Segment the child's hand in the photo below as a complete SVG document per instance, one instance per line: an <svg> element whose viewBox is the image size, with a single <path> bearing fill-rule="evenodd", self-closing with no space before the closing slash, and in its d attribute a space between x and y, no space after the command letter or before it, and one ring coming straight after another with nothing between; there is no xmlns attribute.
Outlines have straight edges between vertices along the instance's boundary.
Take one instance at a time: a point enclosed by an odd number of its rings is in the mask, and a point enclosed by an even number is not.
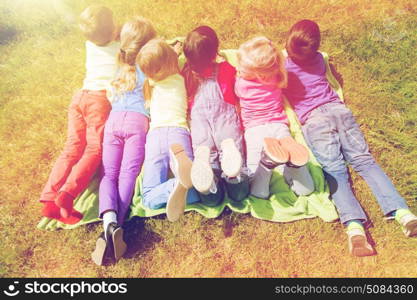
<svg viewBox="0 0 417 300"><path fill-rule="evenodd" d="M183 43L179 41L177 41L172 47L177 54L178 55L180 55L182 53Z"/></svg>
<svg viewBox="0 0 417 300"><path fill-rule="evenodd" d="M225 62L226 60L224 57L218 54L217 54L216 58L216 62L221 63L221 62Z"/></svg>

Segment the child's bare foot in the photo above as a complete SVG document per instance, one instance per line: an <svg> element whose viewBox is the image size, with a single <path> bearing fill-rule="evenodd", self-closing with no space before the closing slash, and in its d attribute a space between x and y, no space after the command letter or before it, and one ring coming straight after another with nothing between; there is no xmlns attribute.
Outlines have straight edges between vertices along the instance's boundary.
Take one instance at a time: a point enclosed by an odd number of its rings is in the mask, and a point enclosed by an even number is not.
<svg viewBox="0 0 417 300"><path fill-rule="evenodd" d="M291 137L291 136L279 139L279 141L281 145L289 154L289 161L290 165L296 167L300 167L304 165L308 162L309 158L309 154L307 148L302 145L298 143Z"/></svg>

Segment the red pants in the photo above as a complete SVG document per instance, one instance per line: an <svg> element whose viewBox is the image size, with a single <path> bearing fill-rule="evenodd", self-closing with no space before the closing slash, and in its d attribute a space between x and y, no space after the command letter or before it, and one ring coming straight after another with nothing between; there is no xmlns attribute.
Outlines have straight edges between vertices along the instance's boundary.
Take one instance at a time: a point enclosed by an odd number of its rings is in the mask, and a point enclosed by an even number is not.
<svg viewBox="0 0 417 300"><path fill-rule="evenodd" d="M62 191L67 193L75 198L83 191L85 190L101 162L102 154L102 145L104 126L112 106L107 99L105 91L97 91L81 90L74 95L70 105L68 115L68 134L64 149L55 163L40 198L40 202L50 201L54 201L58 193Z"/></svg>

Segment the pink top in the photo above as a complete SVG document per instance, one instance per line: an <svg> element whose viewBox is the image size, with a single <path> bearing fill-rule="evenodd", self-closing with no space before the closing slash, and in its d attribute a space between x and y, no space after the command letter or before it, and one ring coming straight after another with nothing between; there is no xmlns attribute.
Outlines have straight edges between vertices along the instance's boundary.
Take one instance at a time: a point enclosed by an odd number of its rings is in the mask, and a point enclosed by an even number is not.
<svg viewBox="0 0 417 300"><path fill-rule="evenodd" d="M275 81L265 84L255 80L247 80L241 77L237 76L235 86L235 93L240 98L241 114L243 125L245 129L252 127L270 123L283 123L288 124L287 117L283 108L282 93L281 89L277 87L278 83Z"/></svg>

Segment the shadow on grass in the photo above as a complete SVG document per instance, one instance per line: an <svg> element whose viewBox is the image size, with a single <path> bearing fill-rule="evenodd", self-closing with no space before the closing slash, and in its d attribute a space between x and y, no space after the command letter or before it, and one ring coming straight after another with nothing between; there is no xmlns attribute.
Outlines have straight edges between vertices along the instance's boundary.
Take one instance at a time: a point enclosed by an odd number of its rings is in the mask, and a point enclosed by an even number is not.
<svg viewBox="0 0 417 300"><path fill-rule="evenodd" d="M11 41L18 35L19 31L13 27L6 25L0 23L0 45L4 45L10 42Z"/></svg>
<svg viewBox="0 0 417 300"><path fill-rule="evenodd" d="M145 227L145 219L138 217L134 217L124 224L124 239L127 245L127 250L123 258L131 259L129 258L135 258L138 253L146 252L152 248L155 244L159 243L162 239L160 235L150 230Z"/></svg>

